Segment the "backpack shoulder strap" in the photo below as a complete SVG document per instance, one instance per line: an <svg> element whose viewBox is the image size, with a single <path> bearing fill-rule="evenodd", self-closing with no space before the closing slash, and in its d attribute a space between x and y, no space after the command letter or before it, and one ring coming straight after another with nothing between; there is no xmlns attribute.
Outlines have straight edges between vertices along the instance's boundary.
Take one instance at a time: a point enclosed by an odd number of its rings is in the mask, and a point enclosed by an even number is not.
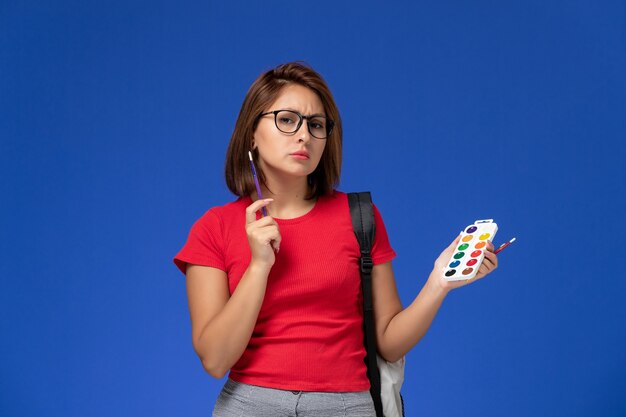
<svg viewBox="0 0 626 417"><path fill-rule="evenodd" d="M348 199L354 232L359 243L361 255L360 260L361 281L363 294L364 334L365 340L367 373L371 386L370 390L376 411L377 417L383 417L381 395L380 375L377 364L377 354L373 313L372 290L372 281L371 274L373 267L373 262L371 256L371 250L375 233L375 222L371 194L368 192L348 193Z"/></svg>

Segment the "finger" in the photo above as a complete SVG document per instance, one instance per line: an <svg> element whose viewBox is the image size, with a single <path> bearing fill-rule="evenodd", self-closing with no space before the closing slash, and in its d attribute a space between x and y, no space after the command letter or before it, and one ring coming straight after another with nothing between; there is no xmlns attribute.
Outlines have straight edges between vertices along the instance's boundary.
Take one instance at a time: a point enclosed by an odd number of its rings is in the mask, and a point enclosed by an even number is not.
<svg viewBox="0 0 626 417"><path fill-rule="evenodd" d="M483 268L488 271L495 269L495 265L489 260L485 258L482 264L480 269L484 269Z"/></svg>
<svg viewBox="0 0 626 417"><path fill-rule="evenodd" d="M265 244L269 244L276 253L279 251L282 240L278 226L275 221L272 220L272 223L265 227L259 228L255 230L256 234L256 239L264 243ZM267 218L265 218L257 221L256 223L260 223Z"/></svg>
<svg viewBox="0 0 626 417"><path fill-rule="evenodd" d="M259 219L247 225L250 227L262 228L272 226L278 226L274 218L270 216L266 216Z"/></svg>
<svg viewBox="0 0 626 417"><path fill-rule="evenodd" d="M493 265L494 269L497 267L498 263L497 256L494 252L486 251L485 254L485 259L487 260Z"/></svg>
<svg viewBox="0 0 626 417"><path fill-rule="evenodd" d="M451 243L448 247L443 250L438 259L438 261L441 257L448 258L455 249L459 242L460 237L460 233ZM448 259L444 259L443 262L444 262Z"/></svg>
<svg viewBox="0 0 626 417"><path fill-rule="evenodd" d="M495 264L490 260L486 258L485 258L480 267L478 272L479 278L481 278L488 274L492 272L497 268L497 264Z"/></svg>
<svg viewBox="0 0 626 417"><path fill-rule="evenodd" d="M490 267L484 263L483 263L479 269L477 276L480 276L481 278L490 273L491 271Z"/></svg>
<svg viewBox="0 0 626 417"><path fill-rule="evenodd" d="M256 212L273 202L273 199L261 199L263 200L258 200L253 203L246 208L246 223L248 224L256 221Z"/></svg>
<svg viewBox="0 0 626 417"><path fill-rule="evenodd" d="M278 237L279 235L277 231L270 228L265 228L263 229L258 229L253 232L251 236L252 236L251 242L255 245L271 246L275 250L275 241L278 241Z"/></svg>
<svg viewBox="0 0 626 417"><path fill-rule="evenodd" d="M274 226L277 228L278 226L274 219L270 216L266 216L245 225L246 233L250 236L254 236L254 235L258 236L260 232L266 232L268 227Z"/></svg>
<svg viewBox="0 0 626 417"><path fill-rule="evenodd" d="M275 252L276 253L278 253L280 249L280 245L282 241L282 238L277 224L271 229L273 229L270 236L271 239L270 244Z"/></svg>
<svg viewBox="0 0 626 417"><path fill-rule="evenodd" d="M450 245L443 250L435 262L436 265L439 262L446 262L449 257L455 249L455 248L459 241L460 236L459 234L450 244ZM445 258L447 259L442 259Z"/></svg>

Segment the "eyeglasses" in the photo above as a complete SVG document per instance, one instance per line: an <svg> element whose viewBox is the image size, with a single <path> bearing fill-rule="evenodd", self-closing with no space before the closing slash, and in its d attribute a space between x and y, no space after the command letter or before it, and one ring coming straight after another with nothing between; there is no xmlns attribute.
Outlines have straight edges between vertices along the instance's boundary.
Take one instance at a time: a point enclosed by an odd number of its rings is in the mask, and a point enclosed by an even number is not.
<svg viewBox="0 0 626 417"><path fill-rule="evenodd" d="M277 110L260 114L259 118L272 113L275 117L275 125L282 133L292 134L298 131L302 125L304 119L307 119L307 127L310 134L314 137L320 139L325 139L331 135L334 125L334 121L323 116L318 115L306 116L303 115L298 112L289 110Z"/></svg>

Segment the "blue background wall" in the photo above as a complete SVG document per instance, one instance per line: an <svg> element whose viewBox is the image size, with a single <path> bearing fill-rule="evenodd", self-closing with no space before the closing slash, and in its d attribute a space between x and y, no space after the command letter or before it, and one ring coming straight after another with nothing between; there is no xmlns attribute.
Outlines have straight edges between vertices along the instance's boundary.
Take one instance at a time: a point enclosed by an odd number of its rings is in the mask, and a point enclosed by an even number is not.
<svg viewBox="0 0 626 417"><path fill-rule="evenodd" d="M449 295L426 338L409 354L404 392L409 416L626 416L626 283L624 246L626 202L626 7L624 1L451 1L402 3L321 1L309 3L270 0L257 3L146 1L46 1L30 2L3 0L0 6L0 413L4 416L207 416L222 384L205 374L192 349L184 280L170 260L185 241L190 226L207 208L232 200L222 178L224 152L248 85L262 72L284 61L305 60L323 74L333 90L345 121L345 151L341 191L371 190L386 222L391 241L399 256L393 263L404 305L408 305L423 284L437 256L466 223L492 217L501 225L496 244L517 235L518 242L500 254L500 268L488 278Z"/></svg>

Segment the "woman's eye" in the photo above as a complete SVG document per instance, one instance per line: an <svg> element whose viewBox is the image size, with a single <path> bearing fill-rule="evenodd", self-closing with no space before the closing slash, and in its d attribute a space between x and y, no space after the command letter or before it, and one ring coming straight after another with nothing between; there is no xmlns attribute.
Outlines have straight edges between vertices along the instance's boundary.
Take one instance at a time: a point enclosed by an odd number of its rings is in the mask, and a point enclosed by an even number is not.
<svg viewBox="0 0 626 417"><path fill-rule="evenodd" d="M279 119L279 122L283 124L291 124L296 122L292 119L287 117L283 117Z"/></svg>
<svg viewBox="0 0 626 417"><path fill-rule="evenodd" d="M312 123L310 124L311 128L316 129L324 129L324 125L322 122L316 121L315 120L310 122Z"/></svg>

